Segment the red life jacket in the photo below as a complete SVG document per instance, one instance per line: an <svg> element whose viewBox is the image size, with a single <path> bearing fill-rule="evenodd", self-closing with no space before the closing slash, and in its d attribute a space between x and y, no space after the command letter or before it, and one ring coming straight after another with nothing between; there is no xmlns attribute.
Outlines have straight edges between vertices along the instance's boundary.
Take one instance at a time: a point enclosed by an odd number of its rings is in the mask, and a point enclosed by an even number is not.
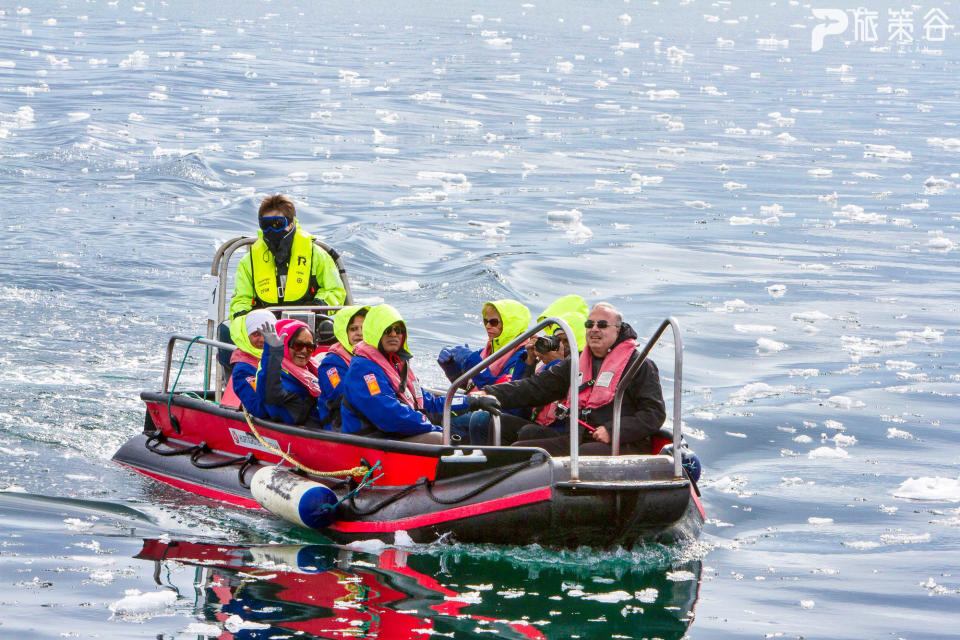
<svg viewBox="0 0 960 640"><path fill-rule="evenodd" d="M328 349L327 353L332 353L341 357L348 366L350 363L352 358L352 354L341 344L338 342L332 346Z"/></svg>
<svg viewBox="0 0 960 640"><path fill-rule="evenodd" d="M598 374L589 386L579 385L582 389L579 393L579 409L593 409L613 402L617 386L636 346L636 341L632 339L627 339L616 345L603 359ZM587 347L580 355L579 366L581 376L592 374L593 360L593 355Z"/></svg>
<svg viewBox="0 0 960 640"><path fill-rule="evenodd" d="M401 381L399 372L395 366L388 361L380 351L364 342L358 342L354 347L354 354L367 358L377 364L388 378L398 398L416 410L422 410L424 405L421 386L408 363L407 369L406 382L403 393L399 394Z"/></svg>
<svg viewBox="0 0 960 640"><path fill-rule="evenodd" d="M232 376L230 376L227 381L226 387L221 398L221 406L236 408L240 408L241 402L233 387ZM236 364L241 362L249 364L254 367L257 368L261 359L238 348L231 353L230 364ZM247 380L255 389L255 375Z"/></svg>
<svg viewBox="0 0 960 640"><path fill-rule="evenodd" d="M521 343L501 357L489 365L489 369L492 375L497 378L496 383L506 382L512 380L511 376L505 376L501 377L500 374L511 357L520 349L525 345ZM481 358L484 359L492 353L492 346L489 340L481 353Z"/></svg>

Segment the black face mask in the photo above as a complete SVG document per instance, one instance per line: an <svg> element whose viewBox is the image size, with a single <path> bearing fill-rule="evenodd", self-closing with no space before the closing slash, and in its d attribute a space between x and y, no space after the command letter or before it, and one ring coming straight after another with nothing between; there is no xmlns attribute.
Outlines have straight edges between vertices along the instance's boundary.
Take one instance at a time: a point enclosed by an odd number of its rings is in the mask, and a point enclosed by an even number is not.
<svg viewBox="0 0 960 640"><path fill-rule="evenodd" d="M288 264L291 252L292 244L296 227L292 227L285 235L278 232L266 232L262 234L264 241L274 256L275 262L278 268Z"/></svg>

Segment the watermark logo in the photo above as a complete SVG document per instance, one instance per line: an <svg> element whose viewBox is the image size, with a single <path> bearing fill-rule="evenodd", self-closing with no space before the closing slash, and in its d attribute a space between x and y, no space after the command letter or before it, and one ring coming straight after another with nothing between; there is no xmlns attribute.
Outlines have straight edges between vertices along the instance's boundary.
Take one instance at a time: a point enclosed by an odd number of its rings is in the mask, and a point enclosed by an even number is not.
<svg viewBox="0 0 960 640"><path fill-rule="evenodd" d="M820 51L823 47L824 39L827 35L839 35L845 32L849 25L849 21L846 12L841 9L834 9L814 8L812 10L815 18L819 20L827 20L828 22L816 25L812 33L811 46L811 50L814 52Z"/></svg>
<svg viewBox="0 0 960 640"><path fill-rule="evenodd" d="M826 36L838 36L848 32L851 24L853 41L868 43L891 43L902 47L913 44L919 40L930 42L944 42L955 27L942 9L934 8L922 13L917 5L911 5L910 9L888 9L886 13L886 31L881 30L881 12L862 7L851 9L813 8L812 12L815 19L820 22L814 26L811 37L811 51L816 52L822 50ZM919 20L919 29L916 28Z"/></svg>

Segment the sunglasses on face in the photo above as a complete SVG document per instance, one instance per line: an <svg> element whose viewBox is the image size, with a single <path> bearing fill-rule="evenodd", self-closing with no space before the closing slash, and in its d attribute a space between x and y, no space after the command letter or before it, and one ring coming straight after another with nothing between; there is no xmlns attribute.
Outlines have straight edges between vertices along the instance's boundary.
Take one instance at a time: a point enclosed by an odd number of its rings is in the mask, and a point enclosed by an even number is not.
<svg viewBox="0 0 960 640"><path fill-rule="evenodd" d="M387 327L384 331L384 336L394 334L402 336L404 333L404 328L402 324L397 324Z"/></svg>
<svg viewBox="0 0 960 640"><path fill-rule="evenodd" d="M313 342L295 341L291 341L289 344L289 348L291 352L298 352L306 350L311 351L315 349L315 345Z"/></svg>
<svg viewBox="0 0 960 640"><path fill-rule="evenodd" d="M584 323L585 328L590 329L595 326L600 329L604 329L610 326L619 327L622 325L618 324L612 324L605 320L600 320L596 321L592 320L586 320Z"/></svg>
<svg viewBox="0 0 960 640"><path fill-rule="evenodd" d="M278 232L283 230L288 226L289 222L285 216L269 216L259 218L259 224L261 229L266 232Z"/></svg>
<svg viewBox="0 0 960 640"><path fill-rule="evenodd" d="M496 327L500 325L500 318L483 318L483 322L486 327L488 325L492 327Z"/></svg>

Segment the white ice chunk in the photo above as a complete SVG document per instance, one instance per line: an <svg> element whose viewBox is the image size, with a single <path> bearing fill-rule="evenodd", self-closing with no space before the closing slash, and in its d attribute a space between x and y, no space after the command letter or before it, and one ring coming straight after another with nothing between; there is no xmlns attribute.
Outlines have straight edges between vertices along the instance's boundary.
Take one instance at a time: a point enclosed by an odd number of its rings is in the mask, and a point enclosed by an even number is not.
<svg viewBox="0 0 960 640"><path fill-rule="evenodd" d="M108 608L116 615L129 616L143 616L161 613L175 603L177 596L172 590L166 590L144 593L137 589L127 589L125 593L125 597L110 604Z"/></svg>
<svg viewBox="0 0 960 640"><path fill-rule="evenodd" d="M960 502L960 479L939 477L921 477L915 478L911 477L901 483L900 487L893 491L894 496L902 498L943 502Z"/></svg>
<svg viewBox="0 0 960 640"><path fill-rule="evenodd" d="M787 349L788 345L785 343L766 338L759 338L757 341L757 353L775 353Z"/></svg>
<svg viewBox="0 0 960 640"><path fill-rule="evenodd" d="M827 447L820 447L813 450L808 453L808 457L811 459L843 459L849 457L849 453L844 449Z"/></svg>

